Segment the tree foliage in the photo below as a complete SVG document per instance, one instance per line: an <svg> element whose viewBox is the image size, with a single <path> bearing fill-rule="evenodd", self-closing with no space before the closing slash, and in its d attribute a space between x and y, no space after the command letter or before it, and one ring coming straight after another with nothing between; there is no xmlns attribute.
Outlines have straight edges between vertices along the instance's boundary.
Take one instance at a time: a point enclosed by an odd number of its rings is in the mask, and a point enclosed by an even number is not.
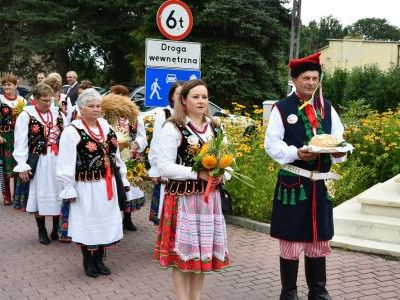
<svg viewBox="0 0 400 300"><path fill-rule="evenodd" d="M308 23L310 24L301 27L300 48L300 57L306 56L317 51L328 44L328 39L341 39L345 36L346 32L343 27L339 20L338 20L331 15L326 17L322 17L318 23L315 20Z"/></svg>
<svg viewBox="0 0 400 300"><path fill-rule="evenodd" d="M347 71L338 69L332 74L328 74L324 80L324 94L334 105L345 106L351 101L358 100L363 100L372 108L381 112L399 107L400 103L400 87L398 83L400 80L400 67L395 67L387 71L383 71L373 64L368 66L356 67L351 71Z"/></svg>
<svg viewBox="0 0 400 300"><path fill-rule="evenodd" d="M88 0L17 0L8 2L7 9L0 10L0 33L2 37L2 43L0 49L0 70L13 72L21 76L34 78L36 72L41 70L50 71L56 70L63 74L70 68L77 69L78 75L91 78L98 73L104 63L106 78L121 81L131 81L133 73L125 56L132 51L133 45L128 33L134 26L136 18L134 14L136 3L128 0L104 0L100 1Z"/></svg>
<svg viewBox="0 0 400 300"><path fill-rule="evenodd" d="M63 62L66 60L68 47L72 42L70 31L66 21L72 18L76 9L66 7L62 1L37 1L19 0L17 1L8 1L7 5L2 5L3 10L0 10L0 34L1 38L0 53L0 70L7 71L13 71L19 75L30 75L34 77L33 71L46 69L54 69L65 70L66 66Z"/></svg>
<svg viewBox="0 0 400 300"><path fill-rule="evenodd" d="M106 83L112 80L123 83L137 82L142 84L144 72L144 49L146 37L163 38L156 27L156 12L163 1L127 0L17 0L8 2L7 9L0 10L0 33L2 37L2 44L0 48L0 70L13 72L20 76L33 78L38 71L57 71L63 74L69 69L76 69L80 78L95 79L98 83ZM280 0L206 0L200 1L186 0L194 15L194 28L187 41L202 42L202 75L210 87L210 93L219 104L234 100L250 103L267 99L274 99L283 95L284 91L279 75L284 70L288 48L290 20L289 11L283 7Z"/></svg>
<svg viewBox="0 0 400 300"><path fill-rule="evenodd" d="M192 0L186 2L191 9L194 16L194 24L193 29L187 40L202 43L202 76L209 86L211 99L219 104L224 106L233 101L237 101L247 104L260 104L261 100L274 99L282 96L284 91L281 85L279 76L281 63L286 60L286 56L288 52L290 20L288 12L281 4L279 0L254 0L250 1L240 0L214 0L198 1ZM146 1L142 1L140 12L142 21L142 25L132 32L138 47L131 57L133 66L139 67L144 55L144 41L145 37L161 38L155 23L155 15L156 9L163 1L154 1L153 6ZM138 75L145 74L138 71ZM141 75L138 80L142 79Z"/></svg>
<svg viewBox="0 0 400 300"><path fill-rule="evenodd" d="M362 38L370 40L389 40L396 41L400 40L400 30L396 26L390 25L386 19L374 18L365 18L359 20L352 25L347 28L349 35L353 38Z"/></svg>

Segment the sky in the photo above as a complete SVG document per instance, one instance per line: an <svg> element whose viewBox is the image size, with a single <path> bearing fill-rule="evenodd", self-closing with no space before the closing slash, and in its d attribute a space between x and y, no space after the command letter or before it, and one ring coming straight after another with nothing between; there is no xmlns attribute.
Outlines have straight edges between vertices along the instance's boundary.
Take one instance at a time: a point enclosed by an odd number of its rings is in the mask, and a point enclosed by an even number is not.
<svg viewBox="0 0 400 300"><path fill-rule="evenodd" d="M319 21L321 17L325 17L331 15L340 21L343 26L351 25L359 19L376 17L374 18L385 18L389 24L396 26L400 28L400 0L302 0L301 13L302 24L306 25L313 20ZM292 8L293 0L286 6Z"/></svg>

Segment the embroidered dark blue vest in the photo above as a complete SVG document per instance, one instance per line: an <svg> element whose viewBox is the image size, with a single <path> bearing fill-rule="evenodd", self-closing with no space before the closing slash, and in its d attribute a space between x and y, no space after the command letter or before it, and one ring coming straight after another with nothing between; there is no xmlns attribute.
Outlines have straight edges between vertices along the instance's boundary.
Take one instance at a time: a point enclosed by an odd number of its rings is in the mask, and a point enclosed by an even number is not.
<svg viewBox="0 0 400 300"><path fill-rule="evenodd" d="M271 236L284 240L309 242L316 241L330 240L333 235L333 227L332 204L328 197L324 180L312 181L307 178L281 170L278 176L275 192L271 222ZM304 123L298 112L300 100L294 93L286 98L281 100L276 103L276 107L279 111L285 128L285 132L283 141L290 146L292 145L298 148L308 144L308 140ZM292 165L308 170L314 171L327 172L330 170L331 162L329 154L321 154L317 160L308 162L299 160L295 160ZM324 133L331 134L331 104L326 100L324 101L325 111L325 115L322 121L322 126ZM298 118L297 123L291 124L286 120L290 114L295 114Z"/></svg>

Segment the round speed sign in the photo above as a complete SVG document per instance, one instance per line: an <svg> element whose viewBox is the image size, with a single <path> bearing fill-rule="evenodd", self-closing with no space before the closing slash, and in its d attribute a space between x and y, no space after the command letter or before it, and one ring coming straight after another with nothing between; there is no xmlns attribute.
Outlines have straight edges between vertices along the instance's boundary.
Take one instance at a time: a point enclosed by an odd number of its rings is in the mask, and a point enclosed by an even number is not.
<svg viewBox="0 0 400 300"><path fill-rule="evenodd" d="M177 0L168 0L161 5L157 13L157 25L159 29L163 36L171 40L181 40L185 38L190 32L192 28L193 24L193 17L190 9L184 2Z"/></svg>

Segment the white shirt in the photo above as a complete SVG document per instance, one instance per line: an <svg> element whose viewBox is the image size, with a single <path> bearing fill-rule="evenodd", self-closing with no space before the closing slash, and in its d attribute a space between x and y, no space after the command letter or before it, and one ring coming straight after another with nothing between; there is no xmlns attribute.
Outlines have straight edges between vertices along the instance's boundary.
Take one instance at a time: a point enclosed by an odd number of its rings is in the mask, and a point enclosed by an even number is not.
<svg viewBox="0 0 400 300"><path fill-rule="evenodd" d="M77 197L75 174L76 170L77 146L81 139L81 137L77 130L71 126L66 127L61 136L60 143L59 159L57 165L57 178L62 188L59 196L64 199L73 198ZM120 157L119 149L118 148L115 156L116 160L116 165L120 168L120 172L124 186L130 186L129 182L126 177L127 169ZM109 133L110 127L108 123L105 119L99 118L98 120L100 125L103 130L105 137ZM79 120L75 120L71 123L79 129L87 130L80 119ZM91 129L96 133L98 133L98 129Z"/></svg>
<svg viewBox="0 0 400 300"><path fill-rule="evenodd" d="M14 149L12 154L14 158L17 163L13 171L16 172L22 172L27 171L32 169L26 162L28 158L29 152L28 144L29 132L29 126L30 116L32 116L37 120L44 125L36 110L34 106L25 106L23 111L18 117L16 121L14 135ZM53 125L57 124L58 113L59 109L58 107L49 108L53 118ZM66 117L61 113L63 120L63 125L65 128L66 122Z"/></svg>
<svg viewBox="0 0 400 300"><path fill-rule="evenodd" d="M4 103L11 108L15 108L19 101L23 101L26 106L26 100L21 96L17 95L17 98L13 100L11 100L7 99L4 95L0 94L0 102L2 102Z"/></svg>
<svg viewBox="0 0 400 300"><path fill-rule="evenodd" d="M169 179L176 180L180 180L197 179L197 173L192 171L191 166L185 166L178 164L176 164L177 152L182 140L182 136L180 130L171 122L167 122L163 127L160 134L163 137L159 139L157 150L158 156L157 161L157 165L160 176L165 177ZM214 136L214 134L211 126L208 126L206 132L197 134L205 141L207 141ZM194 134L192 130L187 126L185 129ZM186 124L191 120L187 117Z"/></svg>
<svg viewBox="0 0 400 300"><path fill-rule="evenodd" d="M294 145L288 146L283 140L285 132L284 125L279 110L275 105L271 112L268 126L266 132L264 143L265 149L268 155L273 159L279 163L284 164L291 163L299 159L297 153L297 149ZM341 139L343 138L344 128L337 113L333 107L331 107L331 117L332 123L331 134ZM342 162L346 160L346 156L339 158L335 158L331 156L332 163L337 163Z"/></svg>
<svg viewBox="0 0 400 300"><path fill-rule="evenodd" d="M151 167L148 173L150 177L158 177L160 176L157 168L157 148L159 143L160 135L163 126L165 122L166 118L165 112L163 108L159 109L157 109L154 119L153 133L152 139L150 144L150 148L148 156ZM173 113L173 109L169 106L165 107L171 112L171 115Z"/></svg>
<svg viewBox="0 0 400 300"><path fill-rule="evenodd" d="M134 142L136 142L139 146L138 152L143 152L147 146L148 145L145 128L143 118L139 115L138 114L137 121L137 130L136 137Z"/></svg>

